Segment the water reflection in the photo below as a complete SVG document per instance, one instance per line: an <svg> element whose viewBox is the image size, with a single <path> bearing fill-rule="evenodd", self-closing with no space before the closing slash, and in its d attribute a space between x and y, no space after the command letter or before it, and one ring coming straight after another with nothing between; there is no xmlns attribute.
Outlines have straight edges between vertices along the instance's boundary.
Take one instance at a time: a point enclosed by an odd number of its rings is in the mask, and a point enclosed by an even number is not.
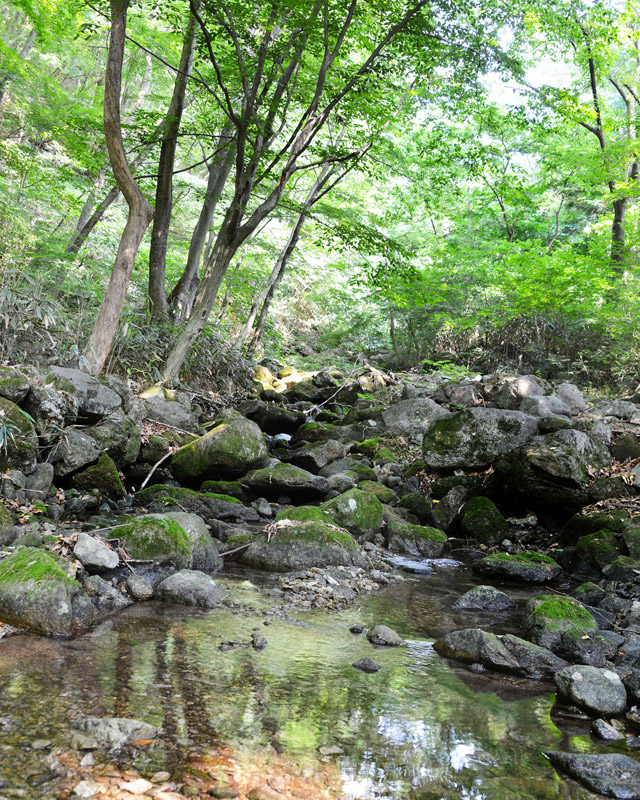
<svg viewBox="0 0 640 800"><path fill-rule="evenodd" d="M565 737L549 717L554 698L544 684L473 673L447 665L434 652L427 637L463 624L451 611L452 600L468 587L470 575L461 570L412 579L384 594L368 598L361 609L330 616L317 612L299 612L295 623L274 616L268 628L260 612L242 616L225 609L203 612L145 603L130 608L99 633L66 644L23 636L0 643L0 779L17 786L38 769L41 756L30 747L33 740L44 738L68 748L71 722L81 715L116 715L144 719L163 729L160 741L137 763L149 769L177 766L218 741L247 752L273 750L313 761L321 746L336 745L345 753L338 756L346 797L409 800L560 798L576 800L592 797L588 792L560 781L541 755L546 748L597 749L587 735ZM374 650L364 637L349 633L352 624L388 623L410 641L406 647ZM231 584L230 591L260 609L266 605L251 586ZM371 676L353 669L352 662L372 655L383 669ZM269 643L264 651L254 651L249 644L256 627ZM495 622L495 630L517 629L517 615ZM219 644L232 639L242 644L227 652L220 651ZM49 789L29 789L29 797L47 796Z"/></svg>

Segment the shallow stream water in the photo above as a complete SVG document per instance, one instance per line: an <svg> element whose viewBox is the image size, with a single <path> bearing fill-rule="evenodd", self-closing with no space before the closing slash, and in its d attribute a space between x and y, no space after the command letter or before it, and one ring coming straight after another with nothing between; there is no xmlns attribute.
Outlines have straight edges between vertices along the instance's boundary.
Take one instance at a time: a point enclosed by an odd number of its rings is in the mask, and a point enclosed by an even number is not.
<svg viewBox="0 0 640 800"><path fill-rule="evenodd" d="M225 608L208 612L152 603L138 604L107 621L94 632L72 641L52 641L29 635L0 640L0 797L56 798L56 780L37 785L50 749L69 747L72 721L80 716L121 716L147 720L162 729L160 740L137 756L135 766L146 773L179 765L186 755L220 742L247 757L273 749L312 768L330 757L339 770L345 798L388 800L514 800L523 798L581 800L595 796L558 776L542 755L549 748L598 753L604 746L592 740L584 723L560 727L552 720L553 686L538 682L474 673L444 661L432 650L433 639L455 628L481 626L499 633L517 632L521 609L500 619L457 615L451 608L457 597L475 582L468 567L437 567L432 575L412 575L380 593L363 598L361 606L335 614L278 607L283 601L268 597L264 578L243 575L220 579L231 595L245 605L242 613ZM408 640L406 647L379 650L348 630L352 624L370 625L386 623ZM369 655L382 666L376 674L363 674L350 664ZM266 649L257 652L248 644L255 629L268 640ZM322 756L318 748L337 745L344 755ZM229 639L243 644L223 653L218 646ZM521 605L529 592L510 589ZM51 743L49 750L33 749L38 740ZM624 753L626 743L613 746Z"/></svg>

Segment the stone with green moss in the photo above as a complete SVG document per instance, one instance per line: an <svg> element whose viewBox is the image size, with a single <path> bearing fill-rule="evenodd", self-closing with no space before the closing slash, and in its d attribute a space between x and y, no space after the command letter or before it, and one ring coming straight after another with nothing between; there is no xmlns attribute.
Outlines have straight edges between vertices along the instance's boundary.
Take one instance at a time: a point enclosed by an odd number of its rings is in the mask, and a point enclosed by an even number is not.
<svg viewBox="0 0 640 800"><path fill-rule="evenodd" d="M120 418L106 418L96 425L84 431L97 442L101 450L107 453L119 467L129 466L135 462L140 454L141 446L140 432L132 420L127 417Z"/></svg>
<svg viewBox="0 0 640 800"><path fill-rule="evenodd" d="M126 548L128 553L132 558L151 562L156 566L167 565L179 569L191 567L194 547L183 527L168 514L148 514L136 518L129 523L116 527L111 534L112 538L120 539Z"/></svg>
<svg viewBox="0 0 640 800"><path fill-rule="evenodd" d="M492 501L486 497L478 496L467 501L460 510L459 521L462 536L490 546L498 543L509 536L509 527L506 520Z"/></svg>
<svg viewBox="0 0 640 800"><path fill-rule="evenodd" d="M196 570L213 571L221 569L223 565L222 559L207 527L202 518L197 515L180 511L172 511L166 515L179 524L188 536L191 553L190 567Z"/></svg>
<svg viewBox="0 0 640 800"><path fill-rule="evenodd" d="M405 523L387 522L387 545L389 550L396 553L406 553L427 558L438 558L442 555L447 539L446 535L440 530L430 527Z"/></svg>
<svg viewBox="0 0 640 800"><path fill-rule="evenodd" d="M326 478L316 475L300 467L280 462L274 466L252 471L247 474L244 481L251 491L268 499L276 499L283 495L298 500L311 500L323 498L329 492L329 485Z"/></svg>
<svg viewBox="0 0 640 800"><path fill-rule="evenodd" d="M199 492L181 487L177 487L158 484L146 488L134 494L134 506L147 508L153 511L179 510L196 514L207 520L212 519L235 522L255 522L261 519L255 509L243 505L237 498L222 494Z"/></svg>
<svg viewBox="0 0 640 800"><path fill-rule="evenodd" d="M2 502L0 502L0 535L8 529L13 527L14 523L14 519L12 514Z"/></svg>
<svg viewBox="0 0 640 800"><path fill-rule="evenodd" d="M548 648L554 652L559 649L563 634L568 633L575 635L586 636L593 635L597 630L597 624L589 612L576 600L569 597L557 595L539 595L530 599L526 604L523 620L523 630L526 637L536 644Z"/></svg>
<svg viewBox="0 0 640 800"><path fill-rule="evenodd" d="M425 524L432 521L432 506L431 501L428 497L417 492L412 492L402 497L399 502L399 506L415 516L421 523Z"/></svg>
<svg viewBox="0 0 640 800"><path fill-rule="evenodd" d="M358 540L366 541L371 539L379 531L383 517L383 506L379 499L372 494L356 489L352 489L324 503L320 508L329 514L336 525L345 529Z"/></svg>
<svg viewBox="0 0 640 800"><path fill-rule="evenodd" d="M317 506L299 506L285 509L276 515L276 522L283 520L289 520L303 522L315 521L325 523L331 523L332 518L328 513Z"/></svg>
<svg viewBox="0 0 640 800"><path fill-rule="evenodd" d="M247 494L241 481L205 481L200 487L200 493L223 495L242 501L246 499Z"/></svg>
<svg viewBox="0 0 640 800"><path fill-rule="evenodd" d="M621 555L620 547L615 532L607 530L602 530L579 538L574 547L566 549L565 556L569 569L579 575L599 574L604 566L612 562Z"/></svg>
<svg viewBox="0 0 640 800"><path fill-rule="evenodd" d="M0 396L16 404L18 404L25 398L29 391L31 386L30 380L21 372L17 369L10 367L0 367Z"/></svg>
<svg viewBox="0 0 640 800"><path fill-rule="evenodd" d="M633 583L640 574L640 561L635 558L628 556L620 556L605 566L602 571L605 576L608 580L625 583Z"/></svg>
<svg viewBox="0 0 640 800"><path fill-rule="evenodd" d="M634 517L623 526L622 531L622 539L627 549L629 556L636 559L640 560L640 517Z"/></svg>
<svg viewBox="0 0 640 800"><path fill-rule="evenodd" d="M598 606L607 595L606 591L595 583L588 581L578 586L571 592L571 596L580 603L586 606Z"/></svg>
<svg viewBox="0 0 640 800"><path fill-rule="evenodd" d="M366 568L366 562L357 543L347 531L335 525L312 520L304 522L291 520L289 525L285 519L279 526L274 536L269 540L266 534L261 534L254 539L243 555L243 561L253 567L279 572L284 572L315 567L340 566L354 566Z"/></svg>
<svg viewBox="0 0 640 800"><path fill-rule="evenodd" d="M38 452L38 439L34 425L27 415L14 403L0 396L0 428L4 428L3 446L0 450L0 473L12 469L17 469L27 475L34 471L37 462Z"/></svg>
<svg viewBox="0 0 640 800"><path fill-rule="evenodd" d="M622 532L629 520L629 512L625 509L614 511L585 514L577 513L566 522L560 533L560 542L565 546L575 544L580 537L603 530L608 530L616 532Z"/></svg>
<svg viewBox="0 0 640 800"><path fill-rule="evenodd" d="M119 474L117 466L107 453L103 452L96 463L73 475L71 479L72 487L85 492L91 492L95 490L102 496L112 499L122 498L125 494L125 489Z"/></svg>
<svg viewBox="0 0 640 800"><path fill-rule="evenodd" d="M374 494L382 503L387 504L398 501L398 496L394 490L377 481L364 481L359 484L359 489Z"/></svg>
<svg viewBox="0 0 640 800"><path fill-rule="evenodd" d="M255 464L266 459L268 455L263 433L257 424L243 417L238 416L220 424L203 436L180 448L170 460L170 470L179 482L189 485L199 485L207 479L233 479L245 474Z"/></svg>
<svg viewBox="0 0 640 800"><path fill-rule="evenodd" d="M58 556L46 550L25 547L18 550L0 562L0 620L12 626L47 636L71 636L83 632L94 623L96 616L94 607L80 584L72 576L71 564Z"/></svg>
<svg viewBox="0 0 640 800"><path fill-rule="evenodd" d="M299 427L291 440L294 445L304 441L311 442L325 441L330 439L335 438L334 433L336 426L332 424L315 422L308 422Z"/></svg>
<svg viewBox="0 0 640 800"><path fill-rule="evenodd" d="M367 439L357 444L355 448L355 451L368 457L372 458L378 450L382 447L383 443L382 437L377 437L375 438Z"/></svg>
<svg viewBox="0 0 640 800"><path fill-rule="evenodd" d="M377 451L373 457L374 464L379 465L390 463L396 463L398 460L396 456L390 448L386 447L382 447Z"/></svg>
<svg viewBox="0 0 640 800"><path fill-rule="evenodd" d="M500 553L489 555L473 565L473 569L481 574L513 580L519 580L537 583L549 581L558 576L562 571L561 566L551 558L535 551L530 551L517 554Z"/></svg>

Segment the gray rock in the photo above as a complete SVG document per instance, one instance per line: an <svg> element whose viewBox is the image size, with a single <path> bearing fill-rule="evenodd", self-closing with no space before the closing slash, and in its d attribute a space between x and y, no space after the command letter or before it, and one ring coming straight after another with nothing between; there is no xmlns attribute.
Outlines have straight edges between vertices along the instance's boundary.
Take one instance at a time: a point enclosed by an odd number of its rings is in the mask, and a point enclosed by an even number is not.
<svg viewBox="0 0 640 800"><path fill-rule="evenodd" d="M275 466L259 469L248 473L242 482L254 492L268 498L276 499L283 494L297 500L316 499L324 497L329 490L329 485L326 479L292 464L277 463Z"/></svg>
<svg viewBox="0 0 640 800"><path fill-rule="evenodd" d="M117 553L101 541L85 533L79 533L74 548L74 554L86 570L91 573L97 573L118 567L119 557Z"/></svg>
<svg viewBox="0 0 640 800"><path fill-rule="evenodd" d="M620 677L614 671L583 665L573 665L564 668L555 674L554 678L559 696L583 709L591 714L609 716L623 713L627 705L627 693Z"/></svg>
<svg viewBox="0 0 640 800"><path fill-rule="evenodd" d="M235 498L220 494L199 492L176 487L159 484L144 489L136 494L133 501L135 506L145 506L154 512L161 513L172 507L181 508L184 512L194 514L204 519L210 525L220 520L227 522L257 522L261 521L259 514L252 508L244 505Z"/></svg>
<svg viewBox="0 0 640 800"><path fill-rule="evenodd" d="M442 419L432 422L425 433L422 447L425 464L430 469L482 469L492 464L499 456L510 452L534 437L538 430L538 418L516 411L487 408L475 408L458 412Z"/></svg>
<svg viewBox="0 0 640 800"><path fill-rule="evenodd" d="M263 496L252 503L251 504L254 509L259 513L261 517L268 518L272 518L274 514L273 510L270 503Z"/></svg>
<svg viewBox="0 0 640 800"><path fill-rule="evenodd" d="M366 636L369 642L377 646L383 646L394 647L404 645L405 641L393 630L387 626L383 625L376 625L367 632Z"/></svg>
<svg viewBox="0 0 640 800"><path fill-rule="evenodd" d="M205 523L201 517L195 514L175 511L176 512L168 512L166 516L177 522L187 535L192 552L190 565L193 570L215 571L221 569L223 565L223 561Z"/></svg>
<svg viewBox="0 0 640 800"><path fill-rule="evenodd" d="M640 704L640 667L637 666L632 668L631 672L623 678L623 682L627 691L629 698L633 704Z"/></svg>
<svg viewBox="0 0 640 800"><path fill-rule="evenodd" d="M353 667L368 674L372 674L379 671L381 668L379 664L370 658L364 658L357 661L352 664Z"/></svg>
<svg viewBox="0 0 640 800"><path fill-rule="evenodd" d="M159 600L171 603L198 606L206 608L218 607L226 596L226 592L208 575L202 572L194 570L182 570L160 582L155 591L155 595Z"/></svg>
<svg viewBox="0 0 640 800"><path fill-rule="evenodd" d="M503 553L489 555L473 565L473 569L483 575L487 575L514 580L518 580L535 583L546 582L556 577L562 572L562 567L550 558L531 551L512 555Z"/></svg>
<svg viewBox="0 0 640 800"><path fill-rule="evenodd" d="M79 417L84 420L94 421L118 411L122 405L122 400L119 394L111 389L93 376L79 370L59 367L51 367L47 375L47 381L55 384L56 388L71 393L77 400Z"/></svg>
<svg viewBox="0 0 640 800"><path fill-rule="evenodd" d="M594 792L619 800L638 800L640 796L640 763L625 755L610 753L580 755L556 751L546 752L546 755L554 766L581 782Z"/></svg>
<svg viewBox="0 0 640 800"><path fill-rule="evenodd" d="M565 383L557 386L554 392L571 410L572 415L576 415L586 410L587 404L581 392L576 385Z"/></svg>
<svg viewBox="0 0 640 800"><path fill-rule="evenodd" d="M524 398L520 405L519 411L538 417L553 417L558 416L571 417L571 408L563 402L559 397L552 395L538 396Z"/></svg>
<svg viewBox="0 0 640 800"><path fill-rule="evenodd" d="M610 723L602 719L596 719L592 724L591 729L593 734L604 741L615 741L625 737Z"/></svg>
<svg viewBox="0 0 640 800"><path fill-rule="evenodd" d="M336 494L341 494L357 487L358 482L356 477L343 472L339 472L327 478L330 491L335 492Z"/></svg>
<svg viewBox="0 0 640 800"><path fill-rule="evenodd" d="M135 601L146 601L151 599L153 595L153 587L151 583L141 575L133 574L126 579L125 587L130 597Z"/></svg>
<svg viewBox="0 0 640 800"><path fill-rule="evenodd" d="M633 422L638 414L638 407L632 402L620 400L607 400L599 403L593 408L593 414L604 417L615 417L627 421Z"/></svg>
<svg viewBox="0 0 640 800"><path fill-rule="evenodd" d="M136 741L151 740L157 737L158 731L154 726L138 720L127 718L115 718L111 717L99 718L93 717L78 721L75 725L77 729L86 734L96 741L98 745L110 749L119 749Z"/></svg>
<svg viewBox="0 0 640 800"><path fill-rule="evenodd" d="M434 526L444 531L448 531L456 521L468 495L468 489L463 486L453 486L440 501L432 507L431 512Z"/></svg>
<svg viewBox="0 0 640 800"><path fill-rule="evenodd" d="M491 396L500 409L517 409L525 397L540 396L544 395L548 384L543 380L534 375L523 375L525 376L506 377L499 380L491 389Z"/></svg>
<svg viewBox="0 0 640 800"><path fill-rule="evenodd" d="M531 598L526 605L523 618L523 632L532 641L555 652L560 645L563 635L568 634L579 636L590 636L596 633L598 626L588 610L575 600L569 597L563 597L555 595L541 595Z"/></svg>
<svg viewBox="0 0 640 800"><path fill-rule="evenodd" d="M128 466L134 463L140 454L141 446L140 432L134 422L127 417L115 418L110 417L86 430L85 433L95 439L101 450L107 453L120 468Z"/></svg>
<svg viewBox="0 0 640 800"><path fill-rule="evenodd" d="M27 475L32 473L36 467L38 456L38 439L34 425L22 412L18 406L5 398L0 397L0 424L9 426L12 436L7 438L6 443L0 451L0 473L9 470L18 470Z"/></svg>
<svg viewBox="0 0 640 800"><path fill-rule="evenodd" d="M458 599L452 608L457 611L475 611L498 612L512 609L516 607L516 602L508 595L491 586L480 585L475 587L467 592Z"/></svg>
<svg viewBox="0 0 640 800"><path fill-rule="evenodd" d="M66 477L97 461L100 455L100 449L94 439L78 430L72 429L65 429L52 458L56 477Z"/></svg>
<svg viewBox="0 0 640 800"><path fill-rule="evenodd" d="M446 536L438 529L417 525L410 524L403 522L387 521L387 542L389 551L397 553L405 553L426 558L438 558L442 555L446 542Z"/></svg>
<svg viewBox="0 0 640 800"><path fill-rule="evenodd" d="M52 388L46 388L33 385L23 403L25 409L35 421L36 430L40 439L46 444L53 444L58 438L61 429L76 422L78 407L78 402L74 395L61 393Z"/></svg>
<svg viewBox="0 0 640 800"><path fill-rule="evenodd" d="M283 455L283 460L286 462L313 473L317 473L322 469L334 462L345 457L347 450L347 446L343 443L332 439L322 442L316 442L303 446Z"/></svg>
<svg viewBox="0 0 640 800"><path fill-rule="evenodd" d="M426 397L417 397L412 399L408 399L392 405L385 409L382 414L383 423L389 433L406 437L413 441L421 442L425 432L431 423L438 419L450 416L451 412L439 405L431 399Z"/></svg>
<svg viewBox="0 0 640 800"><path fill-rule="evenodd" d="M54 477L54 468L52 464L48 463L39 463L29 475L25 482L25 492L28 499L42 500L48 496Z"/></svg>
<svg viewBox="0 0 640 800"><path fill-rule="evenodd" d="M105 612L117 611L130 605L132 601L109 583L97 575L93 575L85 581L85 590L98 610Z"/></svg>
<svg viewBox="0 0 640 800"><path fill-rule="evenodd" d="M144 416L149 419L186 431L195 433L199 431L198 421L196 415L179 401L175 393L162 387L153 386L147 389L139 395L139 399L143 402Z"/></svg>
<svg viewBox="0 0 640 800"><path fill-rule="evenodd" d="M26 397L32 384L25 374L14 368L10 367L0 367L0 397L3 397L13 403L18 404Z"/></svg>

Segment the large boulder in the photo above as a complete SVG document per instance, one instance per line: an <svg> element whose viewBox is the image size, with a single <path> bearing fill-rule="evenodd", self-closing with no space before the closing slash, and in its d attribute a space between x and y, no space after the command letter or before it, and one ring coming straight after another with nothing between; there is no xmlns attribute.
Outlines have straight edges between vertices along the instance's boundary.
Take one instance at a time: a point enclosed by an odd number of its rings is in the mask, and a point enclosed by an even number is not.
<svg viewBox="0 0 640 800"><path fill-rule="evenodd" d="M213 608L219 606L226 596L226 591L219 586L209 575L197 570L181 570L162 581L155 590L155 595L159 600L170 603Z"/></svg>
<svg viewBox="0 0 640 800"><path fill-rule="evenodd" d="M447 539L444 533L435 528L393 521L387 521L387 544L389 551L397 553L406 553L427 558L438 558L442 555Z"/></svg>
<svg viewBox="0 0 640 800"><path fill-rule="evenodd" d="M170 462L170 468L175 477L182 483L189 485L200 485L204 480L234 478L244 474L255 465L267 458L268 454L263 434L257 424L238 415L217 425L205 435L182 447L174 454Z"/></svg>
<svg viewBox="0 0 640 800"><path fill-rule="evenodd" d="M290 452L283 454L283 460L296 466L313 473L317 473L330 464L344 458L347 452L347 446L343 443L331 439L326 441L307 444Z"/></svg>
<svg viewBox="0 0 640 800"><path fill-rule="evenodd" d="M520 405L519 410L525 413L542 418L553 417L571 417L571 408L558 397L554 395L547 395L545 396L535 396L524 398Z"/></svg>
<svg viewBox="0 0 640 800"><path fill-rule="evenodd" d="M593 468L604 466L612 460L606 448L596 442L583 432L569 429L537 437L502 460L497 466L498 475L504 482L505 489L543 507L568 511L575 510L587 503L589 496L589 485Z"/></svg>
<svg viewBox="0 0 640 800"><path fill-rule="evenodd" d="M174 392L164 387L153 386L143 391L139 396L143 406L145 417L168 426L191 432L197 432L199 428L196 415L178 400Z"/></svg>
<svg viewBox="0 0 640 800"><path fill-rule="evenodd" d="M624 684L618 675L611 670L582 665L571 665L557 672L554 677L559 697L566 701L583 709L588 713L599 717L603 716L607 717L622 714L627 707L627 694Z"/></svg>
<svg viewBox="0 0 640 800"><path fill-rule="evenodd" d="M477 496L467 501L460 510L459 517L460 531L463 536L491 546L500 542L509 536L509 526L502 514L491 500L485 497Z"/></svg>
<svg viewBox="0 0 640 800"><path fill-rule="evenodd" d="M589 789L596 793L619 800L638 800L640 796L640 763L626 755L614 753L586 754L578 754L556 751L546 752L546 755L554 766L582 783Z"/></svg>
<svg viewBox="0 0 640 800"><path fill-rule="evenodd" d="M107 453L102 452L97 462L74 474L71 479L72 487L81 491L90 492L96 489L102 496L113 499L122 498L126 493L116 465Z"/></svg>
<svg viewBox="0 0 640 800"><path fill-rule="evenodd" d="M275 499L284 495L296 500L312 500L324 497L329 492L329 485L326 479L291 464L279 463L273 466L252 471L246 475L243 481L253 492L267 498Z"/></svg>
<svg viewBox="0 0 640 800"><path fill-rule="evenodd" d="M87 429L85 433L94 439L102 450L107 453L120 468L128 466L137 460L141 447L141 439L139 430L133 421L127 417L115 418L110 417Z"/></svg>
<svg viewBox="0 0 640 800"><path fill-rule="evenodd" d="M579 575L594 575L599 576L604 567L613 562L621 555L617 537L614 532L607 530L600 530L580 537L573 547L567 548L564 553L565 565L569 570Z"/></svg>
<svg viewBox="0 0 640 800"><path fill-rule="evenodd" d="M456 602L453 607L454 611L482 611L492 613L515 609L517 604L510 596L491 586L479 585L474 587L461 596Z"/></svg>
<svg viewBox="0 0 640 800"><path fill-rule="evenodd" d="M568 633L580 636L591 636L595 634L598 626L590 613L577 601L572 598L555 595L539 595L530 599L526 604L523 620L523 633L532 641L555 652L560 647L563 635Z"/></svg>
<svg viewBox="0 0 640 800"><path fill-rule="evenodd" d="M119 394L107 386L100 380L78 369L51 367L46 377L47 383L53 383L56 389L69 393L76 398L78 405L78 417L83 421L95 421L119 411L122 405L122 400Z"/></svg>
<svg viewBox="0 0 640 800"><path fill-rule="evenodd" d="M483 469L492 464L499 456L512 451L534 437L538 430L538 418L517 411L486 408L474 408L464 410L432 422L425 433L422 446L424 462L428 469L447 470L459 468L470 469Z"/></svg>
<svg viewBox="0 0 640 800"><path fill-rule="evenodd" d="M413 441L421 442L425 432L433 421L450 416L451 412L439 405L431 399L426 397L418 397L393 404L383 411L382 416L383 423L388 432L392 434L404 436Z"/></svg>
<svg viewBox="0 0 640 800"><path fill-rule="evenodd" d="M240 500L235 497L224 494L208 492L199 492L181 487L177 487L160 484L155 484L138 492L134 496L134 506L143 506L155 512L173 511L178 509L202 517L208 524L210 520L221 520L225 522L256 522L260 520L260 516L253 508L244 506Z"/></svg>
<svg viewBox="0 0 640 800"><path fill-rule="evenodd" d="M46 445L52 445L58 440L61 429L76 422L77 418L78 402L74 395L58 391L51 387L43 387L32 385L28 394L23 403L24 408L34 421L38 437Z"/></svg>
<svg viewBox="0 0 640 800"><path fill-rule="evenodd" d="M556 656L548 650L511 635L500 636L478 629L465 629L449 633L434 643L434 648L441 656L469 663L481 664L491 670L532 678L547 678L566 666L566 662Z"/></svg>
<svg viewBox="0 0 640 800"><path fill-rule="evenodd" d="M493 386L489 386L491 397L500 409L517 409L525 398L535 396L543 396L547 389L547 382L534 375L524 375L522 376L510 376L499 379Z"/></svg>
<svg viewBox="0 0 640 800"><path fill-rule="evenodd" d="M383 505L373 494L356 489L352 489L324 503L321 508L329 515L335 525L344 528L358 540L366 541L372 538L380 529L383 518Z"/></svg>
<svg viewBox="0 0 640 800"><path fill-rule="evenodd" d="M150 562L157 566L171 566L178 569L190 568L202 558L212 544L208 532L191 528L187 530L169 514L148 514L136 518L128 523L117 527L112 531L111 536L122 541L132 558Z"/></svg>
<svg viewBox="0 0 640 800"><path fill-rule="evenodd" d="M27 475L33 472L36 466L38 455L38 440L35 428L32 422L17 405L3 397L0 397L0 428L5 428L6 434L3 438L3 445L0 449L0 472L13 469L19 470Z"/></svg>
<svg viewBox="0 0 640 800"><path fill-rule="evenodd" d="M10 625L48 636L71 636L83 632L95 622L95 609L79 582L71 575L70 564L49 551L26 547L17 550L0 563L0 620Z"/></svg>
<svg viewBox="0 0 640 800"><path fill-rule="evenodd" d="M56 477L63 478L77 472L98 460L100 456L100 449L95 440L81 431L71 428L64 431L51 459L53 463Z"/></svg>
<svg viewBox="0 0 640 800"><path fill-rule="evenodd" d="M221 569L223 565L223 561L203 519L198 515L181 511L175 511L165 514L179 524L188 536L192 551L191 562L192 569L197 570L213 571Z"/></svg>
<svg viewBox="0 0 640 800"><path fill-rule="evenodd" d="M579 388L573 384L565 383L556 386L554 393L559 398L570 408L572 415L576 415L581 413L587 409L587 404Z"/></svg>
<svg viewBox="0 0 640 800"><path fill-rule="evenodd" d="M31 386L31 382L25 374L14 368L10 367L0 367L0 396L14 403L18 404L25 398L29 391Z"/></svg>
<svg viewBox="0 0 640 800"><path fill-rule="evenodd" d="M251 543L243 555L243 561L253 567L279 572L285 572L316 567L339 566L354 566L366 568L366 562L357 543L347 531L329 523L311 520L307 521L298 521L283 519L277 523L276 535L259 534Z"/></svg>
<svg viewBox="0 0 640 800"><path fill-rule="evenodd" d="M243 415L252 420L267 434L274 435L281 433L293 434L306 420L304 412L273 403L269 403L262 401L254 401L240 408Z"/></svg>
<svg viewBox="0 0 640 800"><path fill-rule="evenodd" d="M489 555L473 565L474 570L481 574L513 580L537 583L551 580L559 575L562 571L560 565L549 557L533 551L516 554L501 553Z"/></svg>

